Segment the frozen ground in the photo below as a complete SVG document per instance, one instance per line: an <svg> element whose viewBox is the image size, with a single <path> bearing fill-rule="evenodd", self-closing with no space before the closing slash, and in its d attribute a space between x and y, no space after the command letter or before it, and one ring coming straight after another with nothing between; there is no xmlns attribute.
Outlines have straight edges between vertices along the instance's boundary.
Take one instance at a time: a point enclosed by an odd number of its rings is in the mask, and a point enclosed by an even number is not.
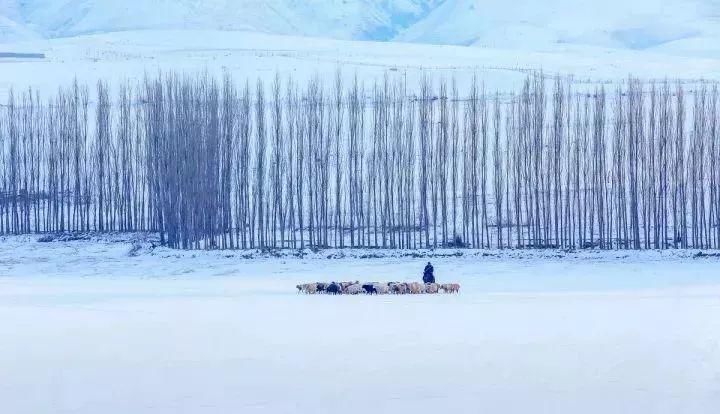
<svg viewBox="0 0 720 414"><path fill-rule="evenodd" d="M621 252L468 252L456 257L452 251L418 253L441 256L432 258L440 280L461 282L461 295L358 297L303 296L295 294L294 285L300 281L342 279L400 280L416 278L427 258L404 256L401 252L339 251L272 257L249 252L179 252L124 242L86 241L39 243L35 238L15 237L0 240L0 395L3 412L16 414L57 413L107 414L146 413L438 413L715 413L720 403L720 257L695 257L697 252L649 252L637 254Z"/></svg>

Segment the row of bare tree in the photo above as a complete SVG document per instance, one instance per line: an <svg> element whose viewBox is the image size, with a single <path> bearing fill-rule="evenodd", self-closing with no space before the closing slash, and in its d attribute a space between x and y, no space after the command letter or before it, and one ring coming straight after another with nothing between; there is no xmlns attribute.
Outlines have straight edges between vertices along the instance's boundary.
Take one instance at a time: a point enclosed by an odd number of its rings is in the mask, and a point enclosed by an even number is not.
<svg viewBox="0 0 720 414"><path fill-rule="evenodd" d="M157 232L168 246L190 249L214 248L231 249L327 247L372 247L389 248L462 247L485 248L534 247L625 249L720 248L720 162L718 84L705 83L689 86L671 82L647 83L631 79L609 90L604 86L574 90L569 80L547 81L541 74L529 77L521 90L508 94L490 94L476 81L461 91L454 81L424 79L412 95L403 80L386 78L367 86L356 80L344 85L339 76L328 84L316 79L303 84L279 76L270 84L168 74L112 89L101 81L93 92L76 83L45 102L35 92L10 93L7 105L0 110L0 235L52 232Z"/></svg>

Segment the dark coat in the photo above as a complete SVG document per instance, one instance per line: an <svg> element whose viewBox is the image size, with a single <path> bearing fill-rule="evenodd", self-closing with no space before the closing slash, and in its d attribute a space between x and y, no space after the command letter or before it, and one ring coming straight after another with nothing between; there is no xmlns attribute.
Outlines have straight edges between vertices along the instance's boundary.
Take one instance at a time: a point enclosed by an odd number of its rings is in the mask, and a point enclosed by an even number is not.
<svg viewBox="0 0 720 414"><path fill-rule="evenodd" d="M431 264L427 264L424 270L423 278L423 282L427 284L428 283L435 283L434 270L433 266Z"/></svg>

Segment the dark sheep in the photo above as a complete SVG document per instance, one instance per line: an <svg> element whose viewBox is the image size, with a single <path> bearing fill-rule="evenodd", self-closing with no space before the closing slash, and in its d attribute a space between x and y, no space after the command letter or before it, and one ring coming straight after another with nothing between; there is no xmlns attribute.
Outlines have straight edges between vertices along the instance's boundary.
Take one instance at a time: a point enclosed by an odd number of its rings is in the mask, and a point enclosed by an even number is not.
<svg viewBox="0 0 720 414"><path fill-rule="evenodd" d="M327 283L317 283L317 291L318 293L322 293L326 292L328 285Z"/></svg>
<svg viewBox="0 0 720 414"><path fill-rule="evenodd" d="M326 293L329 294L336 295L340 293L341 291L340 285L339 285L333 281L325 290Z"/></svg>
<svg viewBox="0 0 720 414"><path fill-rule="evenodd" d="M374 285L372 284L363 284L362 287L365 290L366 294L377 294L377 291Z"/></svg>

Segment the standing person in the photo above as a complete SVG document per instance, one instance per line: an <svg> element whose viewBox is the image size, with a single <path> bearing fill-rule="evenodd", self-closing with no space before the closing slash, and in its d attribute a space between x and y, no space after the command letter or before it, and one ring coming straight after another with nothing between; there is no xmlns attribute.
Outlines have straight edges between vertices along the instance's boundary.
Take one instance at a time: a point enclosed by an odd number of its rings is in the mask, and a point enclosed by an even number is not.
<svg viewBox="0 0 720 414"><path fill-rule="evenodd" d="M425 284L430 283L435 283L434 270L433 265L429 262L428 262L424 269L423 277L423 281Z"/></svg>

